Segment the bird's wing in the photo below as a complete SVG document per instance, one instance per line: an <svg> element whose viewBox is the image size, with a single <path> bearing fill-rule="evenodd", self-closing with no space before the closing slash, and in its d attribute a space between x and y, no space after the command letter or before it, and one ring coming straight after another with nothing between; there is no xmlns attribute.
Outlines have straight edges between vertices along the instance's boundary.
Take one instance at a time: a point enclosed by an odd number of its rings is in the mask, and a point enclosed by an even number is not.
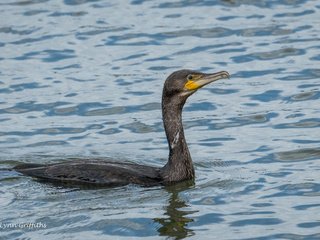
<svg viewBox="0 0 320 240"><path fill-rule="evenodd" d="M124 185L130 183L144 184L160 182L159 172L158 168L129 163L121 163L94 161L84 162L76 161L70 163L70 162L58 164L45 165L35 164L24 164L16 167L15 170L29 176L49 181L57 181L82 184L109 185Z"/></svg>

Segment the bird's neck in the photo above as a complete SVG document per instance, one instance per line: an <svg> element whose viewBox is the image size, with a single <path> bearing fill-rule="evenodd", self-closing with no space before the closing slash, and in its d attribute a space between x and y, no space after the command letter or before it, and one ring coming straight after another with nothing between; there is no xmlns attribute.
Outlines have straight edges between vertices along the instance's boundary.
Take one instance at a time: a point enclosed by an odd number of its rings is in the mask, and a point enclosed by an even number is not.
<svg viewBox="0 0 320 240"><path fill-rule="evenodd" d="M185 180L189 180L194 178L194 170L192 161L190 153L185 139L183 127L182 122L182 109L184 102L180 104L174 104L174 102L165 102L169 100L163 99L162 106L162 111L164 126L168 142L169 150L169 158L167 163L161 170L161 174L165 182L173 182Z"/></svg>

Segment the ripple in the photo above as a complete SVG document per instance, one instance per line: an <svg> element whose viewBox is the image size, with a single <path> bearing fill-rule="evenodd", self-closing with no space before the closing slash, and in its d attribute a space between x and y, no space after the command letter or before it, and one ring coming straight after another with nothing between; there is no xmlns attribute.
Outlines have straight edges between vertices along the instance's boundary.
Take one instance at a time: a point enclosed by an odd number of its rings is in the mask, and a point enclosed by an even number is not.
<svg viewBox="0 0 320 240"><path fill-rule="evenodd" d="M285 17L296 17L312 14L316 12L313 10L306 10L304 11L299 12L291 13L293 12L285 13L275 14L274 16L275 18L280 17L278 18Z"/></svg>
<svg viewBox="0 0 320 240"><path fill-rule="evenodd" d="M299 71L285 77L282 77L276 78L280 80L290 81L295 80L297 81L302 80L315 79L319 79L320 77L320 69L306 69Z"/></svg>
<svg viewBox="0 0 320 240"><path fill-rule="evenodd" d="M245 37L253 37L260 36L258 37L265 36L269 36L271 35L276 36L287 35L292 33L293 31L289 29L284 29L280 26L271 26L269 27L264 27L248 28L242 29L237 32L239 32L238 34ZM256 54L259 55L259 53Z"/></svg>
<svg viewBox="0 0 320 240"><path fill-rule="evenodd" d="M278 100L282 98L280 94L283 91L277 90L269 90L259 94L248 95L245 97L250 97L251 100L254 100L262 102L267 102L274 101Z"/></svg>
<svg viewBox="0 0 320 240"><path fill-rule="evenodd" d="M224 219L222 214L218 213L207 213L209 214L204 214L200 216L196 217L195 218L195 219L191 225L192 226L201 226L209 224L214 224L218 223L225 222L225 219Z"/></svg>
<svg viewBox="0 0 320 240"><path fill-rule="evenodd" d="M299 223L297 226L301 228L313 228L318 227L316 228L320 227L320 222L316 221L318 222L309 222Z"/></svg>
<svg viewBox="0 0 320 240"><path fill-rule="evenodd" d="M151 227L154 223L153 223L152 219L146 218L128 218L124 219L111 217L112 218L108 218L94 221L89 224L84 226L85 227L80 226L70 227L67 232L80 234L78 233L84 232L99 231L107 235L113 236L138 237L144 237L153 236L157 235L155 231L155 228ZM68 222L72 223L73 222L79 222L79 219L72 219L71 220L69 216ZM65 222L62 222L58 225L62 226L66 224ZM67 231L62 231L65 232Z"/></svg>
<svg viewBox="0 0 320 240"><path fill-rule="evenodd" d="M41 103L37 103L34 101L25 101L27 102L22 102L18 103L13 107L6 108L2 109L0 109L0 114L6 113L7 114L17 114L35 111L42 111L50 109L55 107L64 105L69 103L63 102L58 102L42 104Z"/></svg>
<svg viewBox="0 0 320 240"><path fill-rule="evenodd" d="M13 58L16 60L20 60L21 61L31 59L39 59L43 61L44 62L55 62L71 58L75 58L77 56L73 53L75 53L75 51L71 49L65 49L63 50L51 50L35 51L23 54L22 56Z"/></svg>
<svg viewBox="0 0 320 240"><path fill-rule="evenodd" d="M0 90L0 94L2 93L6 93L18 92L23 91L29 89L46 88L50 87L47 85L42 85L36 82L30 82L32 83L27 83L15 84L8 86L10 87L5 88L1 88Z"/></svg>
<svg viewBox="0 0 320 240"><path fill-rule="evenodd" d="M55 146L68 145L69 143L65 141L42 141L40 142L39 142L31 144L26 145L26 147L32 147L32 148L36 147L51 146Z"/></svg>
<svg viewBox="0 0 320 240"><path fill-rule="evenodd" d="M209 129L221 129L233 127L238 127L252 124L256 124L268 122L270 121L270 119L274 118L279 115L275 113L269 113L265 114L258 114L247 116L232 118L226 119L229 121L227 122L219 123L207 124L209 125Z"/></svg>
<svg viewBox="0 0 320 240"><path fill-rule="evenodd" d="M119 106L115 107L105 108L100 109L90 110L85 111L84 114L86 116L102 116L118 114L126 113L128 109L124 106Z"/></svg>
<svg viewBox="0 0 320 240"><path fill-rule="evenodd" d="M76 38L80 40L84 40L88 39L93 36L107 33L112 32L121 32L131 29L127 27L116 27L112 26L108 27L95 27L89 26L91 27L83 27L79 32L75 33Z"/></svg>
<svg viewBox="0 0 320 240"><path fill-rule="evenodd" d="M293 207L297 210L301 210L302 211L312 208L319 208L320 206L320 204L302 204L304 205L300 205Z"/></svg>
<svg viewBox="0 0 320 240"><path fill-rule="evenodd" d="M297 122L285 123L274 125L273 128L278 129L296 128L316 128L320 126L320 119L318 118L313 118L309 119L304 119Z"/></svg>
<svg viewBox="0 0 320 240"><path fill-rule="evenodd" d="M166 32L162 33L162 37L165 38L169 37L170 38L184 37L191 36L201 38L211 38L224 37L229 36L235 34L231 29L219 27L215 27L213 28L193 29L181 30L169 32Z"/></svg>
<svg viewBox="0 0 320 240"><path fill-rule="evenodd" d="M252 219L247 219L236 221L231 222L231 224L229 225L238 227L242 226L259 225L277 225L283 223L283 221L277 218L256 218Z"/></svg>
<svg viewBox="0 0 320 240"><path fill-rule="evenodd" d="M128 33L120 35L110 36L108 40L105 43L105 45L121 45L134 46L155 45L163 45L162 40L169 38L177 38L190 36L194 37L203 38L211 38L224 37L229 36L235 34L234 32L227 28L215 27L217 28L197 29L180 30L169 32L163 32L151 34L143 33ZM147 40L140 40L145 39Z"/></svg>
<svg viewBox="0 0 320 240"><path fill-rule="evenodd" d="M76 114L76 113L78 110L79 109L75 106L72 107L66 107L60 108L60 107L50 111L50 112L46 114L50 116L57 115L72 115Z"/></svg>
<svg viewBox="0 0 320 240"><path fill-rule="evenodd" d="M292 142L300 144L310 144L315 143L319 144L320 142L320 140L304 140L296 139L292 139Z"/></svg>
<svg viewBox="0 0 320 240"><path fill-rule="evenodd" d="M285 48L283 49L276 50L265 52L258 52L250 54L243 55L237 56L230 58L236 63L242 63L249 62L257 60L270 60L292 56L304 55L306 52L306 51L302 49L290 48Z"/></svg>
<svg viewBox="0 0 320 240"><path fill-rule="evenodd" d="M268 173L264 175L270 176L274 178L283 178L285 177L293 174L292 172L284 171L280 171L273 173Z"/></svg>
<svg viewBox="0 0 320 240"><path fill-rule="evenodd" d="M279 197L298 196L308 196L312 197L313 196L320 196L320 184L314 183L300 183L298 184L285 184L280 186L276 188L279 192L269 195L264 196L261 198L274 198Z"/></svg>
<svg viewBox="0 0 320 240"><path fill-rule="evenodd" d="M131 55L118 59L114 60L117 61L122 61L134 59L143 57L149 55L144 53L138 53L140 54L135 54Z"/></svg>
<svg viewBox="0 0 320 240"><path fill-rule="evenodd" d="M300 149L289 151L275 153L275 160L287 162L304 161L315 160L320 159L320 148L304 148Z"/></svg>
<svg viewBox="0 0 320 240"><path fill-rule="evenodd" d="M159 4L158 8L177 8L190 7L208 6L206 7L212 6L219 5L231 7L238 7L242 5L248 5L248 6L252 5L261 8L272 8L277 6L278 5L288 5L287 0L273 1L221 1L213 2L209 0L200 1L196 1L182 0L184 1L174 2L167 2ZM306 0L292 0L289 4L296 5L302 4L308 1ZM134 1L137 2L141 2L139 1Z"/></svg>
<svg viewBox="0 0 320 240"><path fill-rule="evenodd" d="M215 146L219 146L223 145L224 142L229 141L233 141L237 139L233 138L230 138L226 137L224 138L209 138L200 140L200 142L198 144L202 146L207 146L211 147ZM224 164L226 163L225 161Z"/></svg>
<svg viewBox="0 0 320 240"><path fill-rule="evenodd" d="M5 207L13 203L15 199L16 199L15 194L8 192L6 192L0 191L0 207Z"/></svg>
<svg viewBox="0 0 320 240"><path fill-rule="evenodd" d="M127 129L134 133L146 133L159 131L163 130L160 128L156 126L158 125L148 125L138 121L136 121L131 123L122 125L119 127L122 128Z"/></svg>
<svg viewBox="0 0 320 240"><path fill-rule="evenodd" d="M73 6L78 5L79 5L95 2L99 2L99 0L64 0L64 4Z"/></svg>
<svg viewBox="0 0 320 240"><path fill-rule="evenodd" d="M70 128L65 127L61 128L50 128L38 129L34 131L18 131L0 132L0 136L26 136L45 135L54 135L67 134L82 133L86 131L86 129L82 128Z"/></svg>
<svg viewBox="0 0 320 240"><path fill-rule="evenodd" d="M231 42L233 43L217 44L211 45L199 46L192 48L188 50L179 51L173 54L174 55L184 55L195 54L201 52L207 51L213 49L218 49L226 47L237 46L239 46L243 44L240 42Z"/></svg>
<svg viewBox="0 0 320 240"><path fill-rule="evenodd" d="M304 92L297 94L291 96L290 99L292 101L301 101L312 100L316 100L320 98L320 91L310 91L308 92Z"/></svg>
<svg viewBox="0 0 320 240"><path fill-rule="evenodd" d="M146 91L130 91L125 93L127 95L139 96L150 95L154 94L152 93L154 92Z"/></svg>
<svg viewBox="0 0 320 240"><path fill-rule="evenodd" d="M240 71L235 74L232 75L232 77L241 78L246 78L257 77L257 76L261 77L267 75L274 74L278 74L284 71L286 69L282 68L279 68L275 69L270 69L258 71Z"/></svg>
<svg viewBox="0 0 320 240"><path fill-rule="evenodd" d="M78 11L76 12L54 12L49 15L51 17L59 17L64 16L79 17L83 16L88 14L88 12L82 11Z"/></svg>
<svg viewBox="0 0 320 240"><path fill-rule="evenodd" d="M185 107L185 111L200 111L198 110L205 111L212 111L216 109L215 105L213 103L209 102L203 102L199 103L192 103Z"/></svg>
<svg viewBox="0 0 320 240"><path fill-rule="evenodd" d="M17 35L29 35L39 30L41 28L32 28L28 30L18 30L13 27L1 27L0 29L0 33L3 33Z"/></svg>
<svg viewBox="0 0 320 240"><path fill-rule="evenodd" d="M44 41L49 40L51 40L55 38L58 38L66 36L67 35L59 34L50 34L48 35L44 35L40 37L30 38L26 38L20 39L16 41L11 42L11 44L18 45L23 44L27 44L31 43ZM41 53L32 52L32 53L25 54L24 57L21 57L17 59L19 60L30 59L28 58Z"/></svg>
<svg viewBox="0 0 320 240"><path fill-rule="evenodd" d="M64 127L62 128L49 128L41 129L37 130L37 134L53 135L60 134L64 134L81 133L85 131L85 129L83 128L70 128Z"/></svg>
<svg viewBox="0 0 320 240"><path fill-rule="evenodd" d="M221 196L217 197L207 196L199 200L198 200L191 202L196 205L215 205L226 204L226 202Z"/></svg>
<svg viewBox="0 0 320 240"><path fill-rule="evenodd" d="M122 132L122 131L117 128L110 128L99 132L100 134L107 135L111 135L116 134Z"/></svg>
<svg viewBox="0 0 320 240"><path fill-rule="evenodd" d="M312 161L320 159L320 149L318 148L301 148L299 149L295 149L290 151L276 152L278 153L269 154L265 156L257 158L251 161L250 163L272 163L276 161L283 162L291 162L308 161ZM282 175L289 175L285 172L280 171L279 174ZM270 175L278 177L278 174L272 173L268 175Z"/></svg>
<svg viewBox="0 0 320 240"><path fill-rule="evenodd" d="M106 104L98 102L93 102L91 103L82 103L75 106L65 107L59 107L67 104L68 103L63 104L59 104L58 107L51 108L50 110L45 113L49 116L56 116L54 115L61 116L76 115L83 116L105 116L112 115L129 113L145 111L151 111L160 109L160 103L148 103L140 105L132 106L116 106L110 107L110 104ZM150 93L146 92L146 96ZM0 112L1 114L1 109Z"/></svg>
<svg viewBox="0 0 320 240"><path fill-rule="evenodd" d="M23 15L28 16L38 15L38 14L50 12L46 10L27 10L29 11L25 11L23 14Z"/></svg>
<svg viewBox="0 0 320 240"><path fill-rule="evenodd" d="M268 207L272 207L275 205L271 203L255 203L250 206L261 208Z"/></svg>
<svg viewBox="0 0 320 240"><path fill-rule="evenodd" d="M239 92L239 90L237 89L225 89L217 88L213 88L211 89L207 89L207 91L211 92L211 93L220 95L233 94Z"/></svg>
<svg viewBox="0 0 320 240"><path fill-rule="evenodd" d="M81 65L79 64L73 64L69 65L61 67L55 67L52 69L56 70L60 70L71 69L80 69L81 67Z"/></svg>

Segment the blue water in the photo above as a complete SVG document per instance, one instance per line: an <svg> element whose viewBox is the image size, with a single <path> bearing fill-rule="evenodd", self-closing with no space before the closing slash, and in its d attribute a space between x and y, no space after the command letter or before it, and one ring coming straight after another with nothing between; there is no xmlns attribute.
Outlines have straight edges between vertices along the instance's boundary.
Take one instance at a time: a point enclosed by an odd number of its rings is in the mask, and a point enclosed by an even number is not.
<svg viewBox="0 0 320 240"><path fill-rule="evenodd" d="M222 1L151 1L135 0L129 1L61 0L57 1L35 0L1 0L0 8L0 170L0 239L118 239L127 237L139 239L320 239L320 67L320 2L309 0L277 1ZM172 72L183 67L208 72L227 70L232 76L230 80L219 81L200 90L188 100L183 115L186 136L196 169L195 185L184 183L169 187L144 188L133 186L97 190L64 188L40 183L7 169L23 162L47 163L68 161L73 158L103 158L160 166L165 164L168 152L161 117L160 101L164 79Z"/></svg>

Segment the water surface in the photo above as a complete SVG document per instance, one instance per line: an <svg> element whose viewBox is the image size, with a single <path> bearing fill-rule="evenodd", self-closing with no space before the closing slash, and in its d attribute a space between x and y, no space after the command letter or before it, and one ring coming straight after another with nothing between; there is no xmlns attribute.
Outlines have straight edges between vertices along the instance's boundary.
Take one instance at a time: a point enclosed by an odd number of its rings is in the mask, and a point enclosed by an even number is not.
<svg viewBox="0 0 320 240"><path fill-rule="evenodd" d="M0 174L0 239L88 239L142 238L149 239L185 238L196 239L320 239L320 166L320 112L319 108L320 88L319 78L320 44L320 3L312 0L278 1L145 1L141 0L123 1L62 0L58 1L34 0L25 1L3 0L0 4ZM112 189L72 189L43 184L5 169L22 162L46 163L68 161L74 158L110 158L116 161L124 161L161 166L165 164L168 152L161 117L160 101L164 79L172 72L183 67L208 72L228 70L233 78L210 85L193 95L187 102L183 116L186 136L196 169L196 184L184 183L169 187L142 188L138 186L129 186Z"/></svg>

